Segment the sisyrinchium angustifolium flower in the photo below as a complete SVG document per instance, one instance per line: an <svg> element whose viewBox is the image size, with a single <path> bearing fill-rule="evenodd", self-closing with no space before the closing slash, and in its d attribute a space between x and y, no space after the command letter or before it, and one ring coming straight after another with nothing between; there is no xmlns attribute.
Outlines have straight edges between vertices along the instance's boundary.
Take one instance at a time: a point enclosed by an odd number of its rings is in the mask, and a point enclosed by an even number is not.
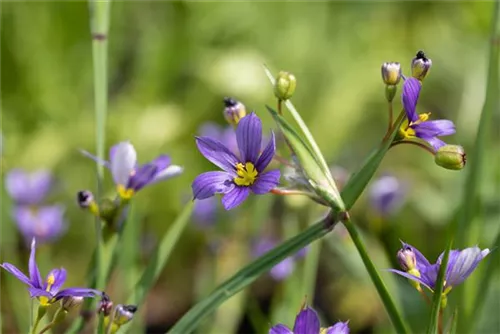
<svg viewBox="0 0 500 334"><path fill-rule="evenodd" d="M209 137L196 137L196 143L200 152L211 162L223 170L202 173L192 182L193 199L205 199L218 194L223 194L222 203L225 209L229 210L241 204L248 196L252 192L256 194L266 194L278 185L280 177L280 170L264 171L275 155L275 139L273 133L265 149L260 154L262 138L262 123L255 113L251 113L240 120L236 130L236 135L239 152L238 156L220 142Z"/></svg>
<svg viewBox="0 0 500 334"><path fill-rule="evenodd" d="M421 81L412 77L406 79L403 85L402 102L407 118L401 127L399 133L402 138L407 139L421 139L430 144L434 151L440 150L438 149L447 144L437 137L452 135L456 132L454 123L449 120L429 120L430 113L418 114L416 110L417 105L421 89Z"/></svg>
<svg viewBox="0 0 500 334"><path fill-rule="evenodd" d="M420 289L420 284L432 291L434 291L443 255L443 252L438 258L435 264L431 264L424 255L414 247L403 242L403 247L398 253L398 258L401 262L405 256L406 260L402 264L403 271L392 269L389 270L409 279L416 283L417 289ZM456 286L465 281L472 273L483 259L490 253L489 249L482 250L476 246L460 250L451 250L445 274L445 284L442 292L446 295ZM414 257L414 262L411 258Z"/></svg>
<svg viewBox="0 0 500 334"><path fill-rule="evenodd" d="M45 170L40 170L30 173L21 169L12 169L6 176L6 188L9 195L13 201L12 216L19 230L28 244L35 237L39 242L44 243L53 241L62 235L66 230L66 222L64 218L64 214L65 208L61 205L47 205L45 202L54 186L54 178L52 174Z"/></svg>
<svg viewBox="0 0 500 334"><path fill-rule="evenodd" d="M310 307L306 306L305 308L300 311L295 320L293 330L289 329L286 325L282 324L275 325L269 330L269 334L349 334L349 328L347 322L338 322L332 326L325 328L321 328L320 324L320 320L316 312Z"/></svg>
<svg viewBox="0 0 500 334"><path fill-rule="evenodd" d="M28 290L30 294L31 298L37 298L39 301L41 306L48 306L58 301L64 297L85 297L92 298L102 293L94 289L82 288L69 288L60 290L66 279L66 270L63 268L55 269L51 270L44 281L42 280L40 272L35 260L36 246L36 242L33 238L31 245L31 251L29 259L29 277L28 277L12 264L4 262L0 266L16 277L20 281L28 286Z"/></svg>
<svg viewBox="0 0 500 334"><path fill-rule="evenodd" d="M171 158L167 155L160 155L152 161L142 165L138 165L137 160L137 154L133 145L129 142L125 141L117 144L110 149L109 157L109 161L104 161L85 151L81 151L84 155L105 166L110 170L117 188L117 192L122 199L127 200L131 198L134 194L144 187L175 176L183 172L183 168L179 166L171 164Z"/></svg>

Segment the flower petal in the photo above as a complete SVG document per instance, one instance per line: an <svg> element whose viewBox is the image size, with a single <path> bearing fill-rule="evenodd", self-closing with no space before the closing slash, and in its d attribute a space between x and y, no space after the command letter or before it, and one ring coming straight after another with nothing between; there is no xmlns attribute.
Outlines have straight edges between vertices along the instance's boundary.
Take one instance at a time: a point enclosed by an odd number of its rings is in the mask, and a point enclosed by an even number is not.
<svg viewBox="0 0 500 334"><path fill-rule="evenodd" d="M167 168L171 165L171 160L170 156L166 155L161 155L157 157L157 158L150 162L157 167L158 171L158 172L162 171Z"/></svg>
<svg viewBox="0 0 500 334"><path fill-rule="evenodd" d="M240 162L238 159L228 148L218 141L208 137L196 137L196 143L199 150L205 158L220 168L228 172L234 172L236 164Z"/></svg>
<svg viewBox="0 0 500 334"><path fill-rule="evenodd" d="M271 268L270 273L271 277L277 281L281 281L285 279L290 276L293 272L295 267L295 262L292 257L287 257L282 261L277 264L273 267Z"/></svg>
<svg viewBox="0 0 500 334"><path fill-rule="evenodd" d="M108 168L110 167L110 162L99 158L96 156L84 150L79 150L82 155L95 161L95 162Z"/></svg>
<svg viewBox="0 0 500 334"><path fill-rule="evenodd" d="M259 153L260 153L262 137L262 125L261 121L258 116L255 115L255 113L252 113L242 118L238 124L236 131L237 143L240 151L241 157L242 162L251 162L254 164L256 164Z"/></svg>
<svg viewBox="0 0 500 334"><path fill-rule="evenodd" d="M255 182L251 187L252 191L256 194L265 194L269 192L279 184L280 176L280 170L272 170L261 174L259 174Z"/></svg>
<svg viewBox="0 0 500 334"><path fill-rule="evenodd" d="M271 138L263 151L256 164L256 168L259 173L265 170L265 169L269 164L272 160L274 156L276 148L275 141L275 136L273 132L271 132Z"/></svg>
<svg viewBox="0 0 500 334"><path fill-rule="evenodd" d="M421 84L419 80L414 78L407 78L403 84L402 103L406 113L407 117L410 122L414 122L418 120L418 116L416 112L416 106L418 101L421 88Z"/></svg>
<svg viewBox="0 0 500 334"><path fill-rule="evenodd" d="M150 183L155 183L161 181L174 177L181 174L184 170L184 168L180 166L175 165L171 165L166 168L167 169L161 170L163 171L158 170L154 177L153 181Z"/></svg>
<svg viewBox="0 0 500 334"><path fill-rule="evenodd" d="M396 273L409 279L422 284L428 288L432 290L433 290L435 282L435 280L432 282L429 281L424 279L424 277L422 277L420 278L405 272L399 270L393 269L388 269L388 271L395 273Z"/></svg>
<svg viewBox="0 0 500 334"><path fill-rule="evenodd" d="M350 330L348 326L348 322L338 322L332 326L328 328L326 334L349 334Z"/></svg>
<svg viewBox="0 0 500 334"><path fill-rule="evenodd" d="M433 138L425 138L424 140L428 142L433 148L436 152L443 146L447 145L446 144L445 142L435 137L431 137Z"/></svg>
<svg viewBox="0 0 500 334"><path fill-rule="evenodd" d="M446 285L452 287L460 284L474 271L479 263L484 257L482 252L480 248L476 246L476 247L467 248L461 251L454 250L450 252L447 270L446 275ZM437 262L441 263L442 255L441 255Z"/></svg>
<svg viewBox="0 0 500 334"><path fill-rule="evenodd" d="M152 164L145 164L135 169L134 173L130 177L126 185L127 189L132 189L137 192L138 191L153 181L155 176L157 173L157 167Z"/></svg>
<svg viewBox="0 0 500 334"><path fill-rule="evenodd" d="M320 331L320 324L319 319L316 312L310 307L306 307L306 308L300 311L296 318L293 330L293 334L318 334Z"/></svg>
<svg viewBox="0 0 500 334"><path fill-rule="evenodd" d="M38 266L37 266L35 257L36 249L36 241L34 237L32 240L31 246L31 250L29 260L29 271L30 281L31 281L34 288L42 288L43 286L41 277Z"/></svg>
<svg viewBox="0 0 500 334"><path fill-rule="evenodd" d="M59 268L61 269L55 269L51 270L47 276L46 282L44 283L44 287L46 291L47 289L47 282L50 280L55 282L51 284L49 291L52 295L55 295L60 289L65 282L66 280L67 274L65 269L63 268Z"/></svg>
<svg viewBox="0 0 500 334"><path fill-rule="evenodd" d="M279 324L274 326L269 330L269 334L294 334L288 327L282 324Z"/></svg>
<svg viewBox="0 0 500 334"><path fill-rule="evenodd" d="M94 289L84 288L68 288L60 291L54 296L55 300L58 300L64 297L84 297L91 298L102 295L102 292L99 291Z"/></svg>
<svg viewBox="0 0 500 334"><path fill-rule="evenodd" d="M426 121L421 123L415 124L411 126L415 131L417 137L425 139L425 138L429 138L443 136L451 135L456 133L455 125L452 121L448 120L434 120L430 121Z"/></svg>
<svg viewBox="0 0 500 334"><path fill-rule="evenodd" d="M31 205L38 204L43 201L50 191L53 184L53 179L52 174L44 170L40 170L32 173L28 173L21 169L14 169L7 174L6 179L6 188L9 194L14 200L16 202L20 204L29 204Z"/></svg>
<svg viewBox="0 0 500 334"><path fill-rule="evenodd" d="M27 289L28 290L30 294L31 298L40 297L47 297L49 300L53 298L53 295L46 291L47 290L31 287Z"/></svg>
<svg viewBox="0 0 500 334"><path fill-rule="evenodd" d="M203 173L196 177L192 184L193 199L205 199L215 195L216 194L223 194L228 192L234 188L234 184L232 181L232 175L228 173L220 171L212 171Z"/></svg>
<svg viewBox="0 0 500 334"><path fill-rule="evenodd" d="M25 284L32 286L32 283L29 278L16 267L14 265L5 262L5 263L0 264L0 267L4 268L6 270L13 275L19 280Z"/></svg>
<svg viewBox="0 0 500 334"><path fill-rule="evenodd" d="M12 211L13 217L25 239L31 241L34 237L39 242L43 243L54 240L62 234L66 229L66 225L64 219L64 207L57 205L52 206L45 206L34 208L30 206L15 206Z"/></svg>
<svg viewBox="0 0 500 334"><path fill-rule="evenodd" d="M135 168L137 161L137 155L135 150L133 146L130 142L121 142L113 147L113 154L111 155L110 166L111 171L115 184L124 186L125 187L128 183L129 179Z"/></svg>
<svg viewBox="0 0 500 334"><path fill-rule="evenodd" d="M228 192L223 196L222 201L223 206L226 210L230 210L239 205L247 198L251 190L247 187L241 187L235 186L232 190Z"/></svg>

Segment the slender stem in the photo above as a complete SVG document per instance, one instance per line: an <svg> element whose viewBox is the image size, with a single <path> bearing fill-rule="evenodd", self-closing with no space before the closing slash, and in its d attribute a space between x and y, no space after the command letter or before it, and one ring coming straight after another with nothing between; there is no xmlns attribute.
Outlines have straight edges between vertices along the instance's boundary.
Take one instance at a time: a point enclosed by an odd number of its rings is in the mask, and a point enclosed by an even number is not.
<svg viewBox="0 0 500 334"><path fill-rule="evenodd" d="M277 108L279 115L282 115L282 102L284 102L280 99L278 99L277 102Z"/></svg>
<svg viewBox="0 0 500 334"><path fill-rule="evenodd" d="M418 290L420 294L428 305L431 306L432 306L432 302L426 294L424 290L423 289L419 289L421 290Z"/></svg>
<svg viewBox="0 0 500 334"><path fill-rule="evenodd" d="M387 131L384 137L384 139L385 139L390 136L391 132L392 134L393 124L393 105L392 101L389 101L388 104L388 126Z"/></svg>
<svg viewBox="0 0 500 334"><path fill-rule="evenodd" d="M435 156L435 154L434 150L425 144L414 141L406 140L400 140L402 141L397 141L392 143L390 147L392 148L393 147L403 144L409 144L414 145L423 149L430 153L433 156Z"/></svg>
<svg viewBox="0 0 500 334"><path fill-rule="evenodd" d="M443 320L443 313L442 309L440 309L438 319L438 332L439 334L443 334L443 324L442 326Z"/></svg>
<svg viewBox="0 0 500 334"><path fill-rule="evenodd" d="M368 272L379 294L393 324L398 334L399 333L408 333L409 331L401 316L398 311L394 302L371 259L361 238L356 228L350 219L345 221L344 220L344 225L348 231L352 240L355 245Z"/></svg>

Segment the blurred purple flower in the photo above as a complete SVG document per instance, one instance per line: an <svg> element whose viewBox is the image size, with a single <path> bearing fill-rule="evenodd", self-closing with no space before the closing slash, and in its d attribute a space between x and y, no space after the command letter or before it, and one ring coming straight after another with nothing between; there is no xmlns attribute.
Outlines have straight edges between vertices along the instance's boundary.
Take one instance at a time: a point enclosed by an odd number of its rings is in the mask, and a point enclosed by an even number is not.
<svg viewBox="0 0 500 334"><path fill-rule="evenodd" d="M462 283L467 277L471 275L481 260L483 260L490 252L489 248L482 250L476 246L460 250L451 250L450 253L445 275L444 293L446 294L454 287ZM435 264L431 264L416 248L403 242L403 249L407 251L411 250L415 254L417 275L394 269L388 269L391 271L423 285L432 291L434 290L443 255L444 253L441 254Z"/></svg>
<svg viewBox="0 0 500 334"><path fill-rule="evenodd" d="M347 322L338 322L334 325L327 328L321 328L319 318L316 312L311 308L307 306L299 312L295 320L293 330L290 330L287 326L283 324L279 324L274 326L269 330L269 334L317 334L321 333L328 334L349 334L349 328Z"/></svg>
<svg viewBox="0 0 500 334"><path fill-rule="evenodd" d="M209 137L220 142L225 146L232 152L236 152L238 150L238 146L236 137L236 133L233 127L229 126L223 127L213 122L207 122L200 127L199 132L200 136L205 137Z"/></svg>
<svg viewBox="0 0 500 334"><path fill-rule="evenodd" d="M434 149L435 151L447 144L436 137L451 135L456 132L454 122L447 120L440 120L428 121L430 113L419 114L416 112L416 108L421 88L421 83L418 79L412 78L407 78L403 84L402 103L406 112L407 120L400 129L400 134L405 138L419 138L428 142Z"/></svg>
<svg viewBox="0 0 500 334"><path fill-rule="evenodd" d="M120 197L125 199L129 199L139 190L148 185L179 175L183 171L182 167L171 164L171 158L167 155L161 155L152 161L142 165L137 165L137 154L133 145L129 142L121 142L111 147L109 155L109 161L102 160L86 151L80 151L86 156L110 169Z"/></svg>
<svg viewBox="0 0 500 334"><path fill-rule="evenodd" d="M293 273L295 266L295 261L300 258L304 257L307 253L308 247L304 247L304 248L300 250L294 255L286 258L274 266L269 272L272 278L278 281L284 280ZM253 256L257 257L261 256L277 246L278 243L277 240L267 237L262 237L255 242L253 246Z"/></svg>
<svg viewBox="0 0 500 334"><path fill-rule="evenodd" d="M44 243L52 241L59 237L62 233L66 231L66 224L64 218L64 207L58 205L37 207L22 205L18 205L13 208L13 217L16 222L19 229L24 237L28 242L34 238L36 238L39 242Z"/></svg>
<svg viewBox="0 0 500 334"><path fill-rule="evenodd" d="M369 198L371 207L379 214L385 217L395 213L400 209L405 200L406 190L404 186L399 179L394 176L386 174L382 176L373 182L369 189Z"/></svg>
<svg viewBox="0 0 500 334"><path fill-rule="evenodd" d="M217 200L215 197L211 197L201 200L197 200L194 205L193 214L193 218L196 223L199 227L207 227L211 226L216 222L217 204Z"/></svg>
<svg viewBox="0 0 500 334"><path fill-rule="evenodd" d="M38 298L42 306L47 306L56 302L64 297L94 297L102 293L94 289L80 288L69 288L60 290L66 279L66 270L62 268L58 269L54 269L50 271L45 281L42 281L40 272L35 260L36 244L35 239L33 239L31 245L31 251L29 259L29 277L28 277L12 264L4 262L0 266L16 277L20 281L28 286L28 290L30 294L31 298Z"/></svg>
<svg viewBox="0 0 500 334"><path fill-rule="evenodd" d="M53 177L48 171L40 170L30 173L20 169L13 169L6 175L6 188L8 193L17 204L24 205L37 205L44 201L51 190L54 182Z"/></svg>
<svg viewBox="0 0 500 334"><path fill-rule="evenodd" d="M257 194L266 194L279 184L280 170L264 171L271 161L275 152L275 142L274 134L265 149L260 155L262 136L262 125L260 119L252 112L247 116L243 117L239 123L236 132L237 141L240 153L239 158L222 143L209 137L197 137L196 142L199 150L208 160L223 170L203 173L192 182L193 199L205 199L218 194L223 194L222 203L225 209L229 210L239 205L247 198L251 191Z"/></svg>

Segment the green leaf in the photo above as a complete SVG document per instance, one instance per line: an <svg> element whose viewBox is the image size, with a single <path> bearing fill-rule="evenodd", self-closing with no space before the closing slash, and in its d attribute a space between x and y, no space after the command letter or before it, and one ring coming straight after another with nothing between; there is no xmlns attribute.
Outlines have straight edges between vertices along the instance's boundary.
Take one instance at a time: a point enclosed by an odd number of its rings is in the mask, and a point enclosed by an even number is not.
<svg viewBox="0 0 500 334"><path fill-rule="evenodd" d="M440 318L442 315L442 309L441 305L443 296L445 298L448 298L443 295L443 288L445 280L446 269L448 265L449 256L451 248L453 243L453 239L450 239L447 246L442 259L436 283L434 291L432 306L431 311L431 316L427 331L428 334L436 334L440 332L439 328L440 324Z"/></svg>
<svg viewBox="0 0 500 334"><path fill-rule="evenodd" d="M286 139L288 144L295 155L298 159L301 166L312 187L319 196L323 198L334 208L338 211L345 211L345 207L338 191L335 186L332 185L328 179L329 171L326 173L321 167L321 165L311 150L288 122L280 115L270 107L266 106L282 132Z"/></svg>
<svg viewBox="0 0 500 334"><path fill-rule="evenodd" d="M226 300L256 280L262 274L268 271L275 265L290 255L295 253L312 242L322 237L332 230L335 222L333 217L330 213L327 217L307 229L300 234L290 239L257 259L242 269L212 292L208 297L197 304L186 313L171 329L168 333L191 333L196 329L201 320L215 309Z"/></svg>

